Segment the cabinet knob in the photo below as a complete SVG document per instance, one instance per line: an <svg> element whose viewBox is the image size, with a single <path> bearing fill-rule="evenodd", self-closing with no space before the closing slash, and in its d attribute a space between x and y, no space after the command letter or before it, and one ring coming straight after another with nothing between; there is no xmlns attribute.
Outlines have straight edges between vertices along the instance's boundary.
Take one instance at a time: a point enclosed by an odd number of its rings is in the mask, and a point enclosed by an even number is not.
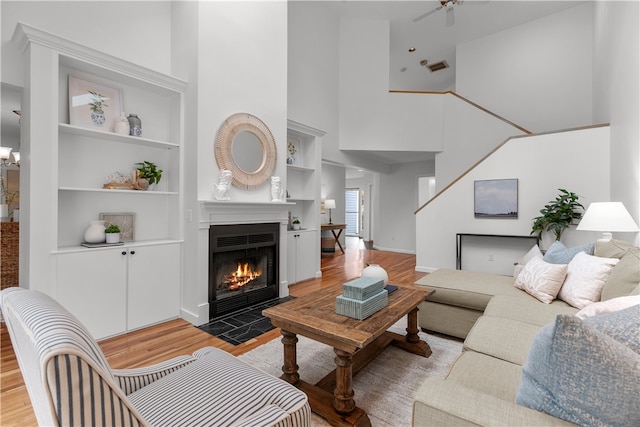
<svg viewBox="0 0 640 427"><path fill-rule="evenodd" d="M127 254L126 251L121 251L123 252L120 254L125 255Z"/></svg>
<svg viewBox="0 0 640 427"><path fill-rule="evenodd" d="M129 254L134 255L135 254L135 250L133 250L129 252L131 253Z"/></svg>

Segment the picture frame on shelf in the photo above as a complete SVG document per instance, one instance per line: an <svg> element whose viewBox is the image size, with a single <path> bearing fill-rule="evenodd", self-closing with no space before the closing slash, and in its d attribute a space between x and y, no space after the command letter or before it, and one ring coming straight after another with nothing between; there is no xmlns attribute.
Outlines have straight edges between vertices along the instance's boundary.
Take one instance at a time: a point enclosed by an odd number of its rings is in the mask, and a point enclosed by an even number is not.
<svg viewBox="0 0 640 427"><path fill-rule="evenodd" d="M299 166L303 166L304 162L303 161L303 155L300 142L297 138L289 137L287 142L287 159L286 161L287 165Z"/></svg>
<svg viewBox="0 0 640 427"><path fill-rule="evenodd" d="M100 213L99 219L105 221L104 225L107 227L110 225L117 225L120 229L120 242L129 242L135 240L135 220L136 214L129 212L120 212L118 213Z"/></svg>
<svg viewBox="0 0 640 427"><path fill-rule="evenodd" d="M69 75L69 112L70 124L76 126L100 131L113 132L115 123L120 116L122 109L122 94L120 89L108 86L104 84L93 82L73 75Z"/></svg>
<svg viewBox="0 0 640 427"><path fill-rule="evenodd" d="M474 218L493 218L518 219L518 179L496 179L494 180L480 180L474 181Z"/></svg>

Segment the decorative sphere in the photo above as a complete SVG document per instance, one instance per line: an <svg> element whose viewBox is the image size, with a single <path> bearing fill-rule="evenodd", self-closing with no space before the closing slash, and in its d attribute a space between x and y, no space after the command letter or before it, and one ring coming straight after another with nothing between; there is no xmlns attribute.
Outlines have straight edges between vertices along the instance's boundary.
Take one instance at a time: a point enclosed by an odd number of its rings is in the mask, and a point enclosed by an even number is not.
<svg viewBox="0 0 640 427"><path fill-rule="evenodd" d="M388 283L388 275L386 271L381 267L377 264L370 264L363 270L361 276L364 277L369 277L381 279L383 280L385 287Z"/></svg>

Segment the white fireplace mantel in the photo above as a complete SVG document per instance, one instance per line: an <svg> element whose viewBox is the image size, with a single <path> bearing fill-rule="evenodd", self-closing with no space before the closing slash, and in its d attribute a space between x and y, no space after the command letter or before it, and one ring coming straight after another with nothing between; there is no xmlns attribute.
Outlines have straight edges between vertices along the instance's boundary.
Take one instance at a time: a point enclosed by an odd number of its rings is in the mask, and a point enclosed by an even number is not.
<svg viewBox="0 0 640 427"><path fill-rule="evenodd" d="M200 210L199 215L200 228L204 227L207 228L211 225L216 224L240 224L264 222L278 222L288 224L288 205L295 205L294 203L280 202L269 203L251 202L217 201L199 201Z"/></svg>
<svg viewBox="0 0 640 427"><path fill-rule="evenodd" d="M287 232L289 207L295 203L279 202L270 203L199 200L198 258L197 263L198 313L183 312L183 317L196 325L200 325L209 322L208 283L209 262L208 258L209 238L209 230L211 225L245 224L260 223L280 223L279 242L279 297L289 296L288 288L287 267Z"/></svg>

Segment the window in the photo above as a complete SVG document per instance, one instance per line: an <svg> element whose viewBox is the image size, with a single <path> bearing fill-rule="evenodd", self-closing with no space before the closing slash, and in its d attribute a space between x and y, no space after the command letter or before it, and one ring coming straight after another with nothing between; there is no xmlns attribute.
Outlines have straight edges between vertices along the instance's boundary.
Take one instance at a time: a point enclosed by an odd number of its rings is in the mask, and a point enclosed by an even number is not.
<svg viewBox="0 0 640 427"><path fill-rule="evenodd" d="M360 227L360 211L359 194L360 192L358 188L352 188L350 189L346 189L345 194L345 205L346 235L359 235Z"/></svg>

